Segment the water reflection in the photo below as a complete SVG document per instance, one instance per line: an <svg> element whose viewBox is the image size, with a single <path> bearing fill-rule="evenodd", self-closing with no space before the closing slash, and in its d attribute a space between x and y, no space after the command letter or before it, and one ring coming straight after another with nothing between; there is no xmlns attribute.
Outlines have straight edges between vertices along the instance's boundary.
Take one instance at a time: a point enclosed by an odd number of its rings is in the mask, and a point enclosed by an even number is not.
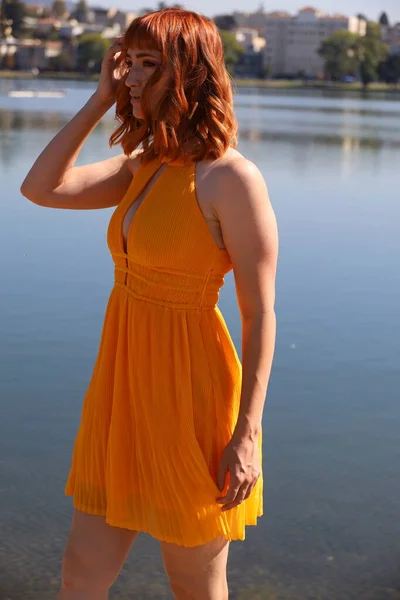
<svg viewBox="0 0 400 600"><path fill-rule="evenodd" d="M357 152L362 148L379 149L385 147L400 148L400 128L398 134L391 126L387 128L394 137L388 137L372 135L368 136L360 128L359 135L350 135L337 130L333 134L322 130L310 132L299 130L298 131L284 128L275 131L264 122L257 122L257 126L246 126L242 124L239 131L240 138L249 141L275 142L282 141L292 144L319 144L323 146L341 146L344 153ZM71 117L61 112L56 112L9 110L0 110L0 138L1 142L0 151L4 151L4 144L7 144L7 139L13 131L21 130L25 131L36 130L54 132L60 129L69 121ZM108 113L99 123L96 129L108 137L116 126L114 115ZM347 113L343 111L341 115L345 122ZM12 143L4 154L4 158L7 159L7 151L12 148ZM349 122L354 126L354 122L349 118ZM382 134L383 125L380 130ZM348 113L348 117L353 113ZM400 121L395 125L400 125Z"/></svg>
<svg viewBox="0 0 400 600"><path fill-rule="evenodd" d="M371 116L383 118L400 117L400 101L398 104L398 110L389 110L382 106L380 110L363 107L361 108L357 106L353 107L347 106L344 107L339 105L333 106L323 106L319 105L314 106L294 105L282 106L282 104L275 104L270 102L266 103L246 103L241 99L235 102L236 108L243 108L255 110L279 110L283 112L287 111L294 112L304 112L330 114L344 114L352 116Z"/></svg>

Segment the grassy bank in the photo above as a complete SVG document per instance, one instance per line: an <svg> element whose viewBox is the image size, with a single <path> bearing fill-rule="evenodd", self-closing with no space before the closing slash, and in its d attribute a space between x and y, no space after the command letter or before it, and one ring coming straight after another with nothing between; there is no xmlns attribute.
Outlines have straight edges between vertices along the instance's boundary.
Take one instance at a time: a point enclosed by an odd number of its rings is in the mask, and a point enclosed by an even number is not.
<svg viewBox="0 0 400 600"><path fill-rule="evenodd" d="M276 80L244 79L236 79L235 84L239 87L254 87L270 89L297 89L301 90L308 89L314 89L334 91L347 91L362 92L364 89L361 83L313 82L298 80ZM98 75L89 75L76 72L48 72L35 75L28 71L12 71L0 70L0 79L31 79L93 81L98 80ZM368 91L400 94L400 87L395 86L383 83L373 83L368 86Z"/></svg>
<svg viewBox="0 0 400 600"><path fill-rule="evenodd" d="M0 70L0 79L22 79L51 80L66 80L89 81L95 81L98 79L98 75L89 75L77 72L47 72L36 75L29 71Z"/></svg>

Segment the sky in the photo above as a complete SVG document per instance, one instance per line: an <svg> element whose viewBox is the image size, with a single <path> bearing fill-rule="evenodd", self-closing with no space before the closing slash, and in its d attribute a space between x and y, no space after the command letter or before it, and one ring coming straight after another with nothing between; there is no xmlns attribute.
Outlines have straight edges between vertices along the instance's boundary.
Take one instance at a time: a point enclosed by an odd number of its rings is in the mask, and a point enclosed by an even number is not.
<svg viewBox="0 0 400 600"><path fill-rule="evenodd" d="M268 12L274 10L286 10L291 13L295 13L304 6L312 6L321 11L330 13L339 12L346 15L365 14L368 18L376 20L382 11L386 11L391 22L400 21L400 0L306 0L302 2L298 0L265 0L264 9ZM220 0L216 2L212 0L181 0L181 4L187 9L197 11L207 16L224 13L230 13L236 10L251 12L257 10L261 0ZM88 4L109 7L115 7L125 11L137 12L141 7L152 8L157 8L158 0L90 0ZM173 4L175 0L166 0L166 4Z"/></svg>

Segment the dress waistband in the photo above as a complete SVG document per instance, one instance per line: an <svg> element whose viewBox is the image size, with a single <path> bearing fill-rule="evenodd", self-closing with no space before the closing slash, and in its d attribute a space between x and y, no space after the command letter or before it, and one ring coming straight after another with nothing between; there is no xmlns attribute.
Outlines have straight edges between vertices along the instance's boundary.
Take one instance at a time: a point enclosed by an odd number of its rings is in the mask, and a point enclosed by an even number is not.
<svg viewBox="0 0 400 600"><path fill-rule="evenodd" d="M124 263L128 262L128 266L115 263L115 286L123 289L136 299L175 309L192 310L213 310L217 304L219 296L219 290L225 281L222 274L214 274L212 270L206 273L186 272L168 269L161 267L142 265L134 261L123 253L114 254L114 259L124 258Z"/></svg>

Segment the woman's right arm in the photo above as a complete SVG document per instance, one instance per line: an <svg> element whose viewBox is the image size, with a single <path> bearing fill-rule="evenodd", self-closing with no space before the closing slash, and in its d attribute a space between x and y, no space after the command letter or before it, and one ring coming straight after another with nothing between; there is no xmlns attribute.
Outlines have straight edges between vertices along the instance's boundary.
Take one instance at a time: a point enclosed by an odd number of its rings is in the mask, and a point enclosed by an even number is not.
<svg viewBox="0 0 400 600"><path fill-rule="evenodd" d="M122 154L103 161L76 167L74 164L86 139L115 101L115 91L118 79L113 78L116 56L120 48L120 42L116 41L110 48L103 62L98 88L82 108L57 134L40 154L22 183L20 190L24 197L39 205L53 208L74 209L91 209L112 207L118 204L130 185L132 178L134 157Z"/></svg>

